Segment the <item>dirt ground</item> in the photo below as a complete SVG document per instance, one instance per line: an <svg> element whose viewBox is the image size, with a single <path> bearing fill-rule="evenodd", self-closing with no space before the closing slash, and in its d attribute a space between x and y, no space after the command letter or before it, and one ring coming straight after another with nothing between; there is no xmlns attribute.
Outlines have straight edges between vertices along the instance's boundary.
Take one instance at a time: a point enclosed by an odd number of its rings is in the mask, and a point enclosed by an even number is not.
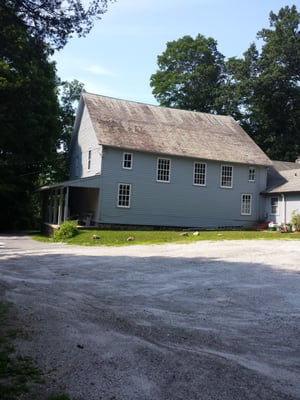
<svg viewBox="0 0 300 400"><path fill-rule="evenodd" d="M36 243L26 236L0 236L0 289L5 300L14 303L24 331L30 339L18 339L18 345L21 352L34 358L45 373L46 382L42 387L41 399L53 392L66 392L75 399L94 400L247 400L285 400L300 399L300 242L283 240L269 241L241 241L201 242L179 245L132 246L120 248L92 247L73 247L61 244Z"/></svg>

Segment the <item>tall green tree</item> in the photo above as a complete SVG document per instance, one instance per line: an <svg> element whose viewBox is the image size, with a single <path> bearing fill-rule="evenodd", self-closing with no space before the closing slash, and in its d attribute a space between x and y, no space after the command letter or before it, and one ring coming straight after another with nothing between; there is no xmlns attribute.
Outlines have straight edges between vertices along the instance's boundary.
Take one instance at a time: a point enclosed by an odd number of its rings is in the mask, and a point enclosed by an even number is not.
<svg viewBox="0 0 300 400"><path fill-rule="evenodd" d="M84 36L90 31L95 20L101 18L111 0L55 0L51 1L35 0L0 0L0 124L1 128L0 145L0 228L25 227L32 224L35 203L32 201L34 189L45 181L65 176L66 155L56 151L67 141L73 116L70 105L75 92L75 86L67 90L66 83L61 98L61 106L58 102L57 82L55 65L49 61L49 55L62 48L73 35Z"/></svg>
<svg viewBox="0 0 300 400"><path fill-rule="evenodd" d="M61 141L60 146L64 152L68 153L69 149L70 142L78 104L81 94L84 89L84 84L76 79L74 79L70 82L66 81L59 82L58 87L58 95L60 104L61 114L62 134L61 132L60 141Z"/></svg>
<svg viewBox="0 0 300 400"><path fill-rule="evenodd" d="M216 101L219 95L219 91L224 78L223 72L224 68L224 57L217 49L217 43L214 39L205 37L199 34L194 40L191 36L185 36L176 41L168 42L167 47L164 53L158 57L158 71L150 77L150 86L153 87L153 93L155 97L162 106L166 106L212 113L219 111L219 105Z"/></svg>
<svg viewBox="0 0 300 400"><path fill-rule="evenodd" d="M252 86L253 93L250 104L250 126L254 138L271 158L294 161L300 153L300 32L299 28L300 20L300 15L295 6L289 7L288 6L280 9L277 15L271 11L270 16L270 29L262 29L257 36L264 41L260 56L257 61L257 73Z"/></svg>
<svg viewBox="0 0 300 400"><path fill-rule="evenodd" d="M258 39L264 40L260 53L253 42L241 59L231 58L226 61L227 80L223 89L225 94L223 103L224 111L228 113L232 112L257 143L271 158L292 161L296 159L300 152L300 34L299 29L300 15L295 6L280 8L278 14L270 12L270 28L259 31L257 35Z"/></svg>
<svg viewBox="0 0 300 400"><path fill-rule="evenodd" d="M57 149L57 156L55 164L50 168L50 172L46 167L40 177L40 186L46 183L48 184L67 180L69 176L70 163L69 156L69 147L77 110L78 103L82 92L84 88L84 84L75 79L70 82L66 81L59 81L57 84L57 90L60 108L59 117L61 128L59 139L59 145Z"/></svg>
<svg viewBox="0 0 300 400"><path fill-rule="evenodd" d="M59 142L59 136L61 129L59 118L59 107L56 94L56 76L55 65L49 61L49 49L40 40L29 35L23 21L6 12L6 9L0 8L0 121L1 125L0 146L0 225L2 229L9 226L23 227L28 223L32 214L31 203L31 196L39 173L50 165L54 165L57 154L56 149Z"/></svg>
<svg viewBox="0 0 300 400"><path fill-rule="evenodd" d="M293 161L300 153L300 33L299 29L300 15L295 6L287 6L280 9L278 13L270 12L270 28L259 31L257 37L264 42L260 51L253 42L245 52L242 58L229 58L224 61L224 57L217 51L216 42L212 38L207 39L200 35L194 40L188 36L167 44L167 49L158 59L159 70L150 77L150 84L153 88L153 94L161 105L213 113L230 114L239 122L267 154L272 158Z"/></svg>

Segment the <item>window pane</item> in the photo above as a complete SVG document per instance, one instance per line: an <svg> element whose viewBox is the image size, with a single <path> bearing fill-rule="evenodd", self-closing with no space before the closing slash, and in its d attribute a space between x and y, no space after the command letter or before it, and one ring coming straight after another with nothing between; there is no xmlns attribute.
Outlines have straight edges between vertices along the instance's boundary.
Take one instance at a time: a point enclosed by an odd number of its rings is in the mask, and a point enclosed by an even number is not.
<svg viewBox="0 0 300 400"><path fill-rule="evenodd" d="M132 167L132 154L130 153L124 153L123 156L123 168L127 169L131 169Z"/></svg>
<svg viewBox="0 0 300 400"><path fill-rule="evenodd" d="M248 180L252 182L256 181L255 180L256 171L255 168L249 168L249 175Z"/></svg>
<svg viewBox="0 0 300 400"><path fill-rule="evenodd" d="M88 153L88 171L91 167L91 150L89 150Z"/></svg>
<svg viewBox="0 0 300 400"><path fill-rule="evenodd" d="M201 163L195 162L194 165L194 184L197 185L205 185L206 183L206 165L205 163Z"/></svg>
<svg viewBox="0 0 300 400"><path fill-rule="evenodd" d="M274 215L278 214L278 198L276 197L272 198L271 199L271 214L275 214Z"/></svg>
<svg viewBox="0 0 300 400"><path fill-rule="evenodd" d="M222 166L221 173L221 187L232 187L232 175L233 167L231 166Z"/></svg>
<svg viewBox="0 0 300 400"><path fill-rule="evenodd" d="M243 215L251 215L251 205L252 195L248 194L243 194L242 196L241 213Z"/></svg>
<svg viewBox="0 0 300 400"><path fill-rule="evenodd" d="M157 181L169 182L170 176L170 160L168 159L158 159L157 172Z"/></svg>
<svg viewBox="0 0 300 400"><path fill-rule="evenodd" d="M130 193L131 185L127 184L119 184L118 201L118 206L121 207L129 207L130 205Z"/></svg>

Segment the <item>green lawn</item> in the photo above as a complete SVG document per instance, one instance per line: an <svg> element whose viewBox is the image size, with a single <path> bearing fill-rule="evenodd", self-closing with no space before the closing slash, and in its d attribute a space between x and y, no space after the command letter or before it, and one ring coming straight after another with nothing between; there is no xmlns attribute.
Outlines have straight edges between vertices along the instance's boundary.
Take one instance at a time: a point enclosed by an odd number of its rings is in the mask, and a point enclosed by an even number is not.
<svg viewBox="0 0 300 400"><path fill-rule="evenodd" d="M192 231L186 231L187 236L182 236L183 231L162 231L140 230L136 231L112 230L79 230L79 233L71 239L65 239L64 242L75 245L92 246L120 246L142 244L150 245L151 244L176 243L188 243L206 240L214 241L225 240L251 240L255 239L268 240L278 239L283 240L300 239L300 232L294 233L283 233L271 231L199 231L199 236L194 236ZM40 241L50 242L54 240L41 235L34 235L33 238ZM92 237L99 237L95 239ZM131 238L134 240L127 240Z"/></svg>

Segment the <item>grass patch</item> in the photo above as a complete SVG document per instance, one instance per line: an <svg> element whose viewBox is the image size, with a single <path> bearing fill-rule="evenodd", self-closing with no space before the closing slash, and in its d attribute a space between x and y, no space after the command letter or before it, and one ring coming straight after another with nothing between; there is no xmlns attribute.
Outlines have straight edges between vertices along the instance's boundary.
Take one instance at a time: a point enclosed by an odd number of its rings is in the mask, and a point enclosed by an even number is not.
<svg viewBox="0 0 300 400"><path fill-rule="evenodd" d="M118 246L135 245L139 244L145 245L171 243L189 243L207 240L213 241L228 240L251 240L258 239L262 240L287 239L300 239L300 233L284 233L269 231L199 231L199 236L194 236L192 231L186 231L187 236L182 236L182 231L147 231L140 230L136 231L108 230L80 230L76 236L68 239L62 239L63 242L74 245L93 246ZM34 239L45 242L53 242L53 239L40 235L33 235ZM133 240L128 240L130 238Z"/></svg>

